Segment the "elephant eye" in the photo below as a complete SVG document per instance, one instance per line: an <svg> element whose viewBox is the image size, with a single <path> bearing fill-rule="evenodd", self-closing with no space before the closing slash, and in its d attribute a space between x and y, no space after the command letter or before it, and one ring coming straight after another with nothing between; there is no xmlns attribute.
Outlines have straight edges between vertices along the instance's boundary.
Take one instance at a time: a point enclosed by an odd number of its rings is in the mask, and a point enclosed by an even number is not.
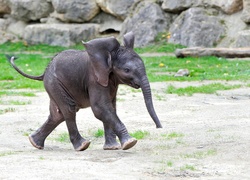
<svg viewBox="0 0 250 180"><path fill-rule="evenodd" d="M127 67L126 69L125 67L124 72L128 73L130 71Z"/></svg>

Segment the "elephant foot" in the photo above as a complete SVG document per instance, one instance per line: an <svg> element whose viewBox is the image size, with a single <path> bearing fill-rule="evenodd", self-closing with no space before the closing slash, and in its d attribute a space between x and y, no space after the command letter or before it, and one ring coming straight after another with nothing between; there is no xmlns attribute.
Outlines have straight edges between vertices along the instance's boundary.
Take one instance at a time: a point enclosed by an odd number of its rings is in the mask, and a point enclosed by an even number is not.
<svg viewBox="0 0 250 180"><path fill-rule="evenodd" d="M111 144L107 144L105 143L103 147L104 150L117 150L121 149L121 148L120 144L116 142L117 143Z"/></svg>
<svg viewBox="0 0 250 180"><path fill-rule="evenodd" d="M138 141L134 138L131 138L129 139L125 142L122 144L122 150L126 150L132 148L137 142Z"/></svg>
<svg viewBox="0 0 250 180"><path fill-rule="evenodd" d="M36 148L38 149L42 149L40 150L44 149L44 141L39 141L39 139L34 136L36 135L30 135L29 138L30 143Z"/></svg>
<svg viewBox="0 0 250 180"><path fill-rule="evenodd" d="M89 146L91 142L87 140L83 139L79 146L75 147L74 145L74 147L76 151L82 151L86 150Z"/></svg>

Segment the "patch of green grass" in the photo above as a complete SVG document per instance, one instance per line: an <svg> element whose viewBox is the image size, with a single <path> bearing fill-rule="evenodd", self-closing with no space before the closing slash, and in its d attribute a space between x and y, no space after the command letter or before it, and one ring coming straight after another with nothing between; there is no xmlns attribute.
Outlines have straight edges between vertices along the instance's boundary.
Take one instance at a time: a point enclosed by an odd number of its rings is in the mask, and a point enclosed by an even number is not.
<svg viewBox="0 0 250 180"><path fill-rule="evenodd" d="M98 138L103 137L104 137L104 130L102 129L98 129L98 130L94 132L94 137Z"/></svg>
<svg viewBox="0 0 250 180"><path fill-rule="evenodd" d="M250 74L250 65L249 61L243 61L239 60L229 61L223 58L211 57L188 57L179 59L173 56L162 56L160 57L143 57L148 77L150 82L182 81L191 81L214 80L249 80ZM28 45L24 42L20 42L16 43L7 43L0 45L0 65L1 69L0 78L0 90L28 88L33 89L43 89L43 82L29 79L22 76L11 67L4 54L13 54L19 58L15 62L20 69L31 75L40 75L43 73L51 59L55 54L63 50L72 48L77 49L83 49L83 45L78 45L70 48L50 46L46 45ZM166 43L166 39L167 33L163 34L160 34L154 45L135 49L137 53L152 52L174 52L176 48L183 48L183 46ZM188 69L190 73L189 77L174 77L174 74L180 69Z"/></svg>
<svg viewBox="0 0 250 180"><path fill-rule="evenodd" d="M39 160L45 160L45 159L42 155L41 157L40 155Z"/></svg>
<svg viewBox="0 0 250 180"><path fill-rule="evenodd" d="M190 86L183 88L176 88L173 86L172 85L168 86L167 90L165 91L169 94L187 95L190 96L194 94L194 93L198 93L211 94L215 93L219 90L226 90L235 89L241 87L241 85L225 85L218 83L211 83L211 84L199 86Z"/></svg>
<svg viewBox="0 0 250 180"><path fill-rule="evenodd" d="M184 134L175 132L172 132L168 134L161 134L161 136L169 140L172 139L184 137Z"/></svg>
<svg viewBox="0 0 250 180"><path fill-rule="evenodd" d="M64 132L60 134L59 133L58 137L55 138L56 141L64 143L69 143L70 141L69 135L68 132Z"/></svg>
<svg viewBox="0 0 250 180"><path fill-rule="evenodd" d="M134 133L129 133L130 135L131 136L139 140L140 139L142 139L148 136L149 136L150 133L147 131L137 130L139 131L132 132Z"/></svg>
<svg viewBox="0 0 250 180"><path fill-rule="evenodd" d="M32 92L18 91L5 90L1 91L0 89L0 96L6 95L9 96L22 96L31 97L35 97L36 95L36 94Z"/></svg>
<svg viewBox="0 0 250 180"><path fill-rule="evenodd" d="M165 96L157 94L154 94L154 96L155 96L157 100L161 101L165 100Z"/></svg>
<svg viewBox="0 0 250 180"><path fill-rule="evenodd" d="M189 158L200 159L210 156L212 156L217 154L217 150L215 149L210 149L206 151L198 151L191 154L188 154L180 155L184 158Z"/></svg>
<svg viewBox="0 0 250 180"><path fill-rule="evenodd" d="M23 135L22 136L28 137L28 136L35 130L30 128L25 130L20 130L19 133Z"/></svg>
<svg viewBox="0 0 250 180"><path fill-rule="evenodd" d="M27 132L23 132L23 134L21 135L28 137L29 135L29 133Z"/></svg>
<svg viewBox="0 0 250 180"><path fill-rule="evenodd" d="M25 101L13 100L9 100L11 101L1 102L1 104L8 105L26 105L31 104L31 101Z"/></svg>
<svg viewBox="0 0 250 180"><path fill-rule="evenodd" d="M195 166L187 164L179 169L182 171L188 170L195 171L196 170Z"/></svg>
<svg viewBox="0 0 250 180"><path fill-rule="evenodd" d="M11 155L15 154L15 152L14 152L8 151L10 152L2 152L0 153L0 157Z"/></svg>
<svg viewBox="0 0 250 180"><path fill-rule="evenodd" d="M169 168L173 167L174 163L172 161L168 160L169 161L163 160L159 162L161 165L161 167L159 171L162 172L166 172L167 168Z"/></svg>
<svg viewBox="0 0 250 180"><path fill-rule="evenodd" d="M141 89L138 89L130 88L131 92L136 93L141 93Z"/></svg>
<svg viewBox="0 0 250 180"><path fill-rule="evenodd" d="M15 108L9 107L11 108L1 109L0 110L0 114L2 114L10 112L15 112L17 110Z"/></svg>
<svg viewBox="0 0 250 180"><path fill-rule="evenodd" d="M39 81L32 80L24 77L18 73L11 66L4 55L0 53L0 65L1 69L0 78L0 90L5 89L23 89L27 88L36 89L43 89L43 82ZM43 73L46 68L48 63L49 63L50 59L49 57L44 57L40 54L22 54L17 56L19 56L19 57L15 62L18 67L23 71L28 74L33 75L39 75L43 74Z"/></svg>
<svg viewBox="0 0 250 180"><path fill-rule="evenodd" d="M250 65L249 61L241 61L239 60L229 61L225 59L216 57L190 57L179 59L175 57L162 56L160 57L144 57L142 58L145 64L146 69L149 81L153 82L174 81L191 81L214 80L249 80L250 72ZM187 77L174 77L174 74L180 69L187 69L190 71L190 75ZM162 63L165 66L161 66Z"/></svg>
<svg viewBox="0 0 250 180"><path fill-rule="evenodd" d="M126 100L123 98L117 97L116 100L118 102L124 102Z"/></svg>
<svg viewBox="0 0 250 180"><path fill-rule="evenodd" d="M173 162L171 161L167 161L167 165L168 167L172 167L173 166Z"/></svg>

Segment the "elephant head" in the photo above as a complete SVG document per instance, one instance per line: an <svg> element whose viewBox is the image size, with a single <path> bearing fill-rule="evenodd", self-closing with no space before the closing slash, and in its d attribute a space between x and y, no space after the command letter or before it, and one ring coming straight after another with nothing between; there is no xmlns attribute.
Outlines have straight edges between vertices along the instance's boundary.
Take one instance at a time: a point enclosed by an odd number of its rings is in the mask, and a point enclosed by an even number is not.
<svg viewBox="0 0 250 180"><path fill-rule="evenodd" d="M120 84L126 84L136 89L141 88L142 90L146 106L149 113L155 123L157 128L163 128L155 112L153 105L150 85L147 77L144 64L142 60L137 53L133 50L134 44L134 33L130 32L124 35L124 46L121 46L117 40L113 37L96 39L90 41L86 43L83 43L90 58L92 62L96 80L101 85L105 87L108 86L110 73L114 74Z"/></svg>

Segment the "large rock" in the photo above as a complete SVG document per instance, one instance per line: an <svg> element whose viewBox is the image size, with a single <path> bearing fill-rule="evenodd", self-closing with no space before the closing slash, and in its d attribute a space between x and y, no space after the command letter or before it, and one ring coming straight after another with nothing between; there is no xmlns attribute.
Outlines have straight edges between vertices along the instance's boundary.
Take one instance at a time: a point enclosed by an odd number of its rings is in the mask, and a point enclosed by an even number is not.
<svg viewBox="0 0 250 180"><path fill-rule="evenodd" d="M187 8L195 7L214 8L216 8L222 11L227 14L232 14L241 10L243 6L242 0L164 0L162 4L162 9L167 12L180 13L180 12L189 9Z"/></svg>
<svg viewBox="0 0 250 180"><path fill-rule="evenodd" d="M171 26L169 31L171 35L169 42L177 44L181 44L185 46L192 47L199 46L208 47L212 47L216 45L221 38L221 37L225 35L225 31L223 25L223 24L218 17L211 15L214 12L209 12L201 8L191 8L186 11L182 12L175 20L173 24Z"/></svg>
<svg viewBox="0 0 250 180"><path fill-rule="evenodd" d="M11 10L8 4L7 0L0 0L0 16L1 16L5 14L10 14Z"/></svg>
<svg viewBox="0 0 250 180"><path fill-rule="evenodd" d="M245 23L250 24L250 1L248 0L243 0L243 8L244 6L242 16L241 18Z"/></svg>
<svg viewBox="0 0 250 180"><path fill-rule="evenodd" d="M250 30L245 30L243 31L242 31L238 33L238 37L236 39L235 43L235 47L250 47Z"/></svg>
<svg viewBox="0 0 250 180"><path fill-rule="evenodd" d="M134 4L135 0L96 0L97 3L104 12L111 14L114 16L119 18L123 20L127 17L129 10L133 4Z"/></svg>
<svg viewBox="0 0 250 180"><path fill-rule="evenodd" d="M242 13L240 12L230 15L222 14L221 13L219 17L222 19L221 21L226 28L226 34L222 40L220 41L216 47L235 47L235 40L237 37L238 32L240 32L246 29L247 28L247 24L242 21L241 18Z"/></svg>
<svg viewBox="0 0 250 180"><path fill-rule="evenodd" d="M94 17L99 13L100 9L96 3L95 1L91 0L92 1L86 0L52 0L52 3L55 9L56 13L58 13L57 19L58 17L61 21L68 22L85 22L90 20Z"/></svg>
<svg viewBox="0 0 250 180"><path fill-rule="evenodd" d="M28 44L47 44L55 46L63 46L68 47L76 44L79 43L84 40L84 41L89 40L96 37L96 36L98 32L99 25L95 24L39 24L35 25L30 25L26 26L23 38L27 41Z"/></svg>
<svg viewBox="0 0 250 180"><path fill-rule="evenodd" d="M135 8L132 12L133 12L132 16L127 17L124 22L122 26L122 31L121 29L120 35L124 35L126 33L130 31L133 31L135 35L135 45L136 47L140 47L148 44L154 42L154 41L156 37L160 32L164 32L167 29L170 19L167 15L165 16L162 10L158 4L152 2L146 1L141 1Z"/></svg>
<svg viewBox="0 0 250 180"><path fill-rule="evenodd" d="M52 4L46 0L8 0L10 1L11 15L16 19L26 21L35 21L40 19L41 18L49 16L49 15L53 10Z"/></svg>

